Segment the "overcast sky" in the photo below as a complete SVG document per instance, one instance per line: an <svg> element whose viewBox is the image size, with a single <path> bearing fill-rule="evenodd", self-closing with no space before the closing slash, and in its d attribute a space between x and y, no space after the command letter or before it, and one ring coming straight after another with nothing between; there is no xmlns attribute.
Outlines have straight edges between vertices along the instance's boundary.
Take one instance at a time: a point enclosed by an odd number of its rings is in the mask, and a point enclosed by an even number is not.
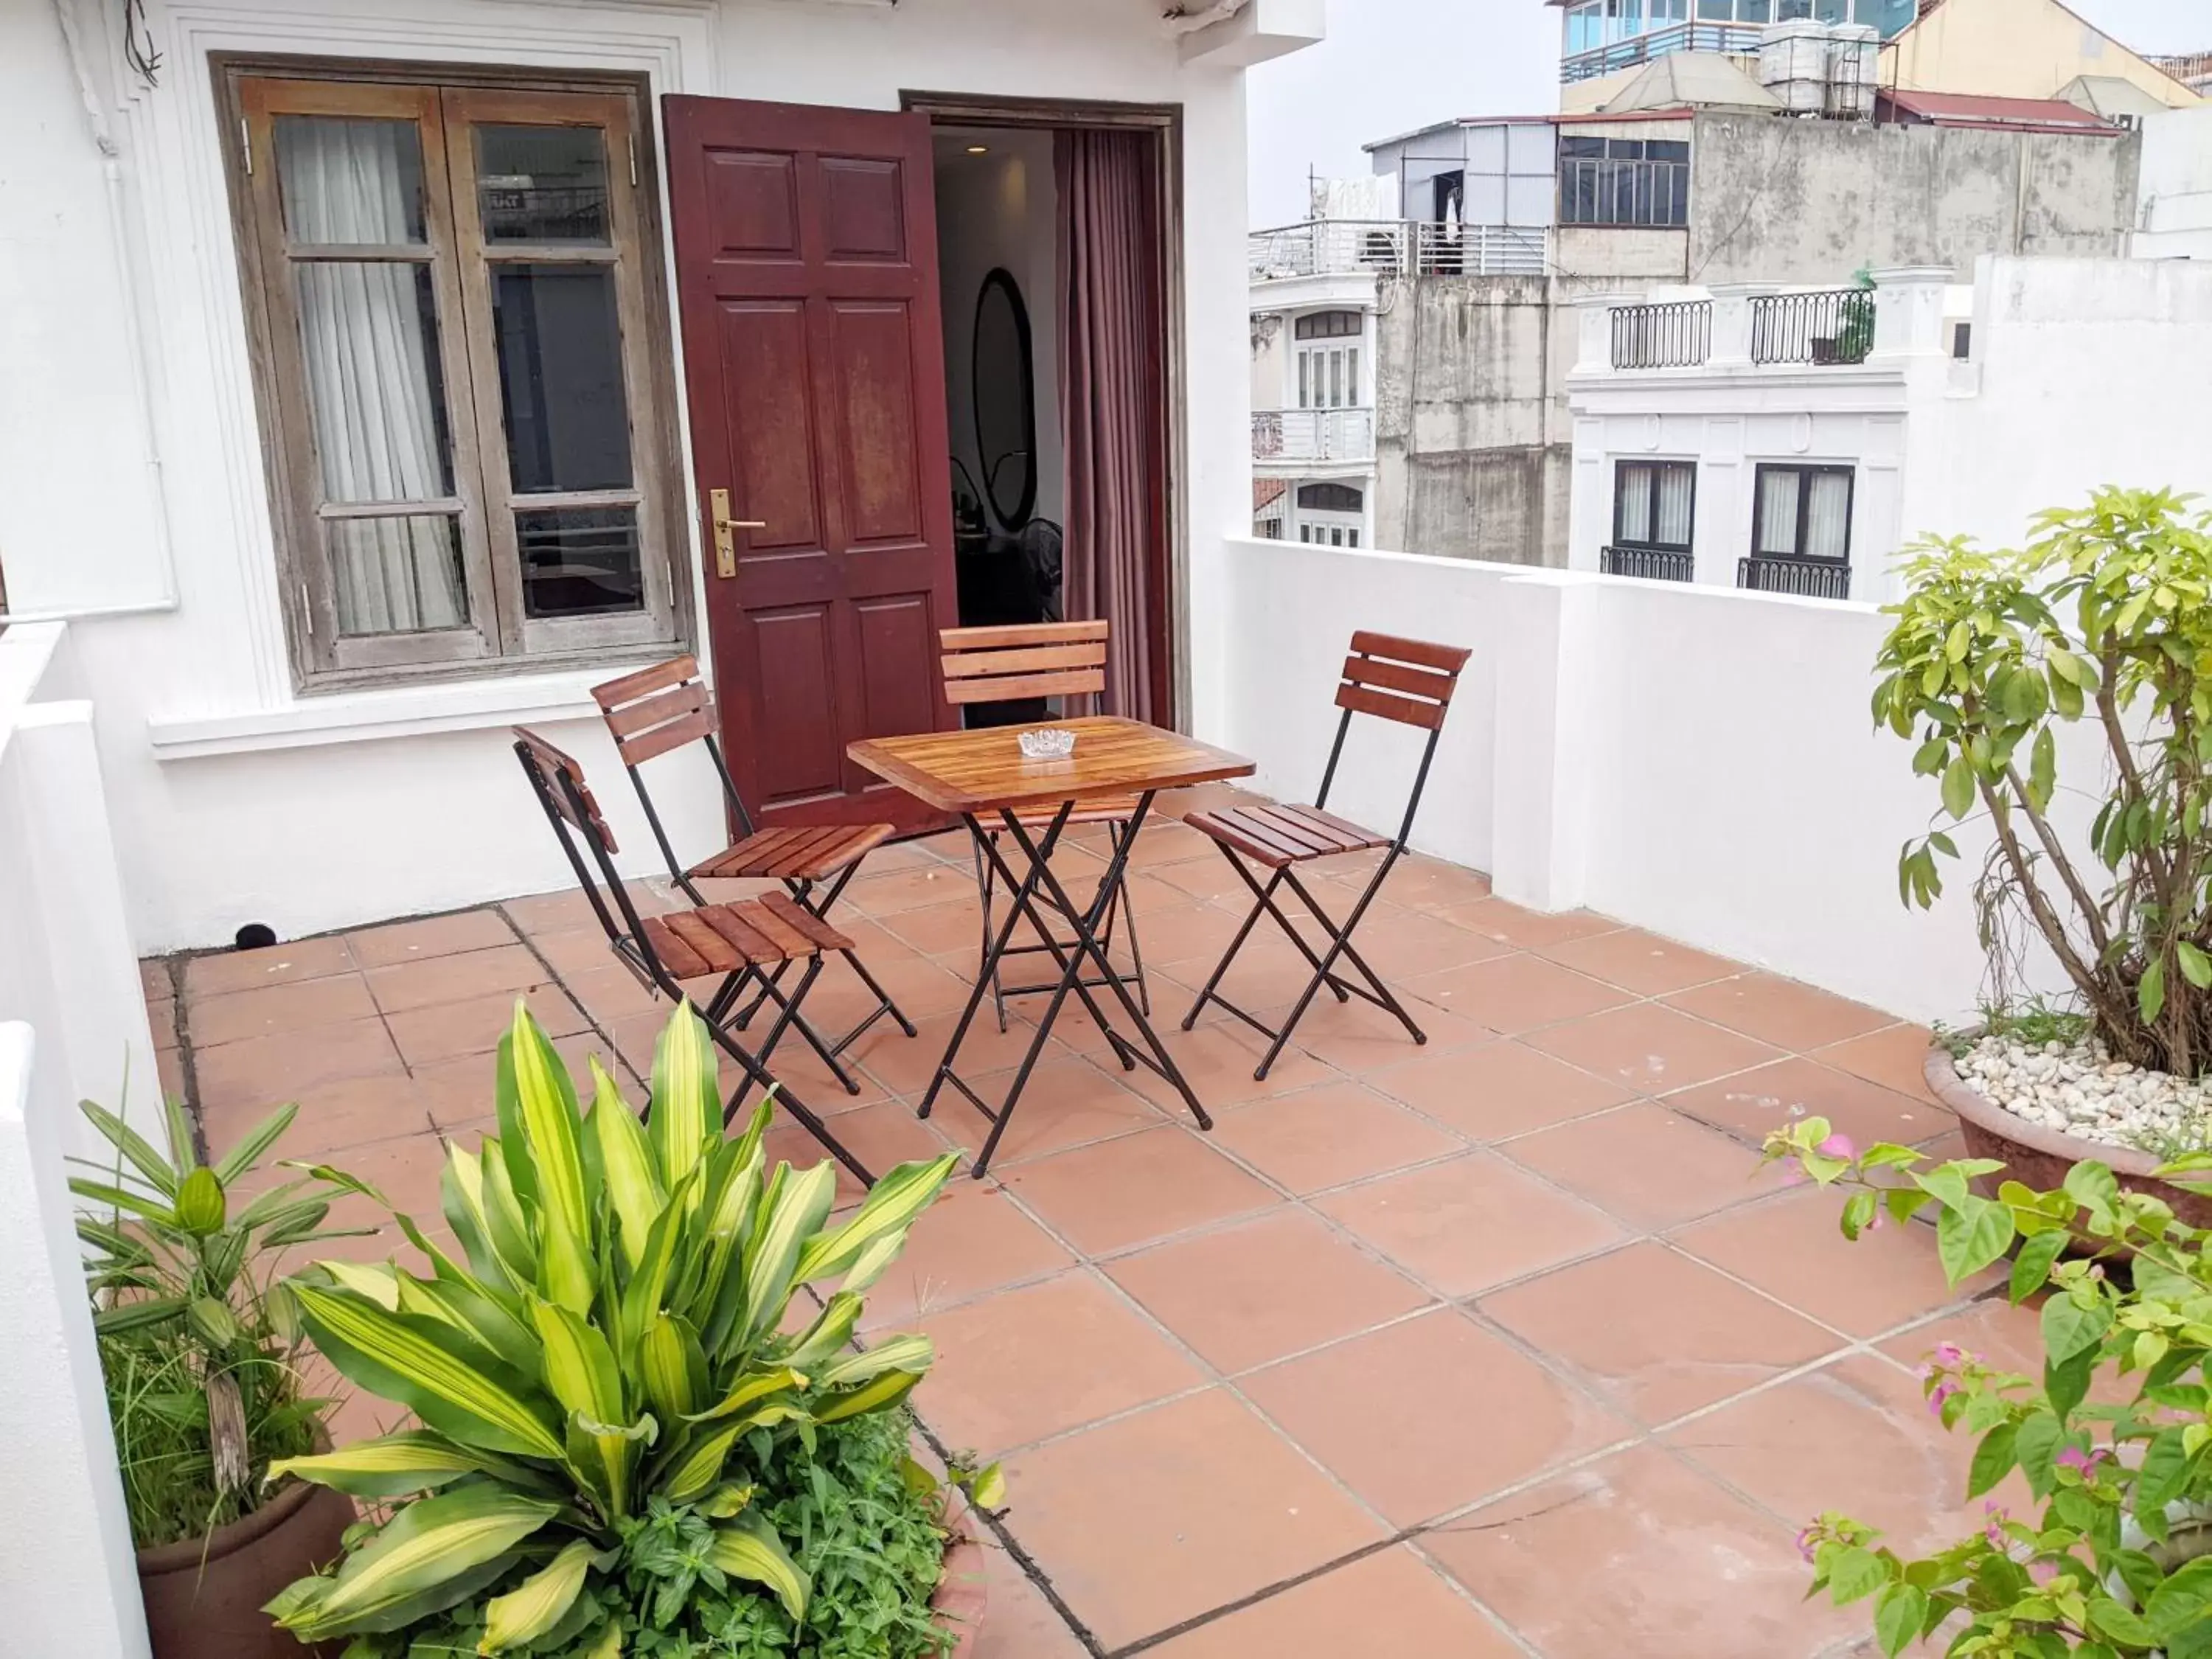
<svg viewBox="0 0 2212 1659"><path fill-rule="evenodd" d="M1540 0L1331 0L1328 39L1319 46L1261 67L1250 74L1251 223L1259 228L1304 219L1309 168L1326 176L1362 176L1370 170L1361 144L1456 116L1548 112L1557 108L1559 12ZM2205 0L2069 0L2074 9L2132 48L2150 54L2212 50L2212 6Z"/></svg>

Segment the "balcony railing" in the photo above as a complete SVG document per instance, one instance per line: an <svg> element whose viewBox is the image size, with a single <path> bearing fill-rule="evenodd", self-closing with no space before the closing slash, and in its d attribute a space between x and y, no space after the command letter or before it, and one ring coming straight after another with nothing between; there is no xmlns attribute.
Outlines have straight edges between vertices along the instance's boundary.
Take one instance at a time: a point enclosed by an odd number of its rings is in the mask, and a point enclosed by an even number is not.
<svg viewBox="0 0 2212 1659"><path fill-rule="evenodd" d="M1322 275L1543 275L1550 265L1550 232L1548 228L1443 224L1422 221L1339 220L1317 221L1250 233L1248 244L1249 273L1253 282Z"/></svg>
<svg viewBox="0 0 2212 1659"><path fill-rule="evenodd" d="M1252 418L1253 454L1256 462L1280 464L1319 463L1372 463L1376 453L1374 413L1371 408L1343 408L1326 410L1255 410Z"/></svg>
<svg viewBox="0 0 2212 1659"><path fill-rule="evenodd" d="M1836 599L1850 599L1850 566L1841 561L1755 554L1740 558L1737 586L1742 589Z"/></svg>
<svg viewBox="0 0 2212 1659"><path fill-rule="evenodd" d="M1692 580L1693 555L1688 550L1607 545L1601 549L1601 571L1607 574L1683 582Z"/></svg>
<svg viewBox="0 0 2212 1659"><path fill-rule="evenodd" d="M1855 364L1864 361L1873 344L1875 298L1870 289L1850 289L1758 295L1751 299L1751 359L1757 363Z"/></svg>
<svg viewBox="0 0 2212 1659"><path fill-rule="evenodd" d="M1560 70L1561 83L1571 83L1635 67L1676 52L1691 51L1756 57L1760 48L1761 25L1686 21L1562 58Z"/></svg>
<svg viewBox="0 0 2212 1659"><path fill-rule="evenodd" d="M1687 301L1624 306L1611 308L1611 363L1614 369L1695 366L1705 362L1710 351L1712 307L1710 301Z"/></svg>

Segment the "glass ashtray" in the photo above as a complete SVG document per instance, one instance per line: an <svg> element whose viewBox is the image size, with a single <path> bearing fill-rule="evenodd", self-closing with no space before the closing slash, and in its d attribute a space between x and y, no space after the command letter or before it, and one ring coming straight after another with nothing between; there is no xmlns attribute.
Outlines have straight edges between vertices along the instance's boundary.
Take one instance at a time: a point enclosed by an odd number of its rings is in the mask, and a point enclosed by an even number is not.
<svg viewBox="0 0 2212 1659"><path fill-rule="evenodd" d="M1021 732L1017 738L1022 756L1031 760L1065 759L1072 754L1076 744L1077 732L1066 729L1040 729Z"/></svg>

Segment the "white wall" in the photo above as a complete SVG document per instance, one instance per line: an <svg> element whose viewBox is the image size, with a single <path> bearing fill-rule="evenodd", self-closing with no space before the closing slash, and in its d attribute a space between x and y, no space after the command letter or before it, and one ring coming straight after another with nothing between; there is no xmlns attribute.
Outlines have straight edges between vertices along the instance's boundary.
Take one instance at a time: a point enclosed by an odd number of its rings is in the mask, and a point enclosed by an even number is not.
<svg viewBox="0 0 2212 1659"><path fill-rule="evenodd" d="M2135 258L2212 258L2212 103L2150 115L2142 120L2136 228L2129 249Z"/></svg>
<svg viewBox="0 0 2212 1659"><path fill-rule="evenodd" d="M1923 422L1917 405L1908 434L1905 532L1972 535L1991 544L2018 544L2033 513L2052 506L2081 504L2095 486L2167 487L2212 495L2212 264L2185 260L2032 260L1985 258L1977 267L1970 363L1925 404L1934 418Z"/></svg>
<svg viewBox="0 0 2212 1659"><path fill-rule="evenodd" d="M147 567L165 538L175 564L176 611L85 624L77 639L142 951L218 943L251 919L288 935L557 884L569 878L508 754L505 727L518 718L543 723L598 774L614 770L583 692L594 674L531 675L414 690L295 697L282 630L269 515L208 53L246 51L643 71L653 89L893 109L902 89L1177 104L1183 116L1182 491L1189 532L1189 691L1200 729L1218 724L1225 695L1220 535L1249 527L1243 76L1177 45L1151 8L1072 0L938 0L893 8L751 0L527 3L521 0L247 0L216 6L149 0L146 25L167 60L158 90L143 88L113 65L120 7L64 0L83 27L97 111L121 154L123 245L144 318L153 428L167 492L165 519L147 502L130 438L137 405L99 155L51 9L27 3L0 10L0 217L21 241L0 252L8 372L0 385L0 552L15 596L162 598ZM670 805L685 851L718 833L705 768L671 759ZM636 869L650 846L616 775L600 791Z"/></svg>
<svg viewBox="0 0 2212 1659"><path fill-rule="evenodd" d="M6 1430L9 1468L0 1504L0 1602L7 1620L0 1650L22 1656L70 1654L75 1659L144 1659L149 1650L112 1432L64 1176L58 1120L71 1109L67 1082L37 1047L30 1026L0 1018L0 1331L7 1334L6 1364L0 1365L0 1423Z"/></svg>
<svg viewBox="0 0 2212 1659"><path fill-rule="evenodd" d="M996 268L1013 276L1029 316L1032 342L1037 488L1035 515L1062 523L1064 468L1059 397L1060 286L1057 270L1057 217L1054 137L1050 132L952 128L940 130L936 186L951 448L981 494L988 491L975 422L973 345L976 305L984 278ZM966 153L969 142L987 146L981 156Z"/></svg>
<svg viewBox="0 0 2212 1659"><path fill-rule="evenodd" d="M1867 696L1885 619L1867 606L1418 556L1249 541L1231 543L1228 562L1242 622L1230 663L1237 688L1220 741L1258 760L1257 789L1310 801L1334 730L1334 688L1352 630L1364 628L1472 647L1474 654L1447 720L1415 847L1490 872L1501 896L1541 908L1588 908L1917 1019L1964 1018L1976 1006L1983 968L1967 893L1980 848L1961 833L1966 864L1946 871L1952 892L1929 914L1898 903L1894 860L1902 841L1925 830L1936 805L1933 784L1911 774L1910 746L1869 727ZM1418 755L1419 733L1359 720L1333 809L1382 831L1395 830Z"/></svg>

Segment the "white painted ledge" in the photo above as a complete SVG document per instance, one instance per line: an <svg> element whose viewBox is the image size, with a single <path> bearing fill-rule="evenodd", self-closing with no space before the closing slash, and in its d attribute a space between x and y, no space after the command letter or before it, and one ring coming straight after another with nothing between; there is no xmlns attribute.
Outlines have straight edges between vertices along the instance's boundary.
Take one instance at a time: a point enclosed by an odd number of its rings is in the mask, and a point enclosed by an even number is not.
<svg viewBox="0 0 2212 1659"><path fill-rule="evenodd" d="M511 677L313 697L286 707L223 715L149 719L147 730L155 755L163 762L415 737L426 734L494 728L516 723L597 718L590 689L622 671L623 663L610 664L554 674Z"/></svg>

